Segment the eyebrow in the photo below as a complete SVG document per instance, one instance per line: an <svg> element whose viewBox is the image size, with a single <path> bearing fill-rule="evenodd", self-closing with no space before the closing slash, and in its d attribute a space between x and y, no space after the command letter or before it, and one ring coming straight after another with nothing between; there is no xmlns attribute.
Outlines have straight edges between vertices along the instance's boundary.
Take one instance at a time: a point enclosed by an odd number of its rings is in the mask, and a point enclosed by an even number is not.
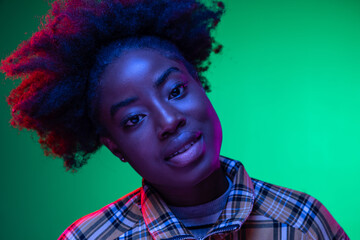
<svg viewBox="0 0 360 240"><path fill-rule="evenodd" d="M180 69L176 67L171 67L168 69L155 81L154 86L156 88L157 88L161 85L162 85L169 75L173 72L180 72Z"/></svg>
<svg viewBox="0 0 360 240"><path fill-rule="evenodd" d="M134 102L138 100L138 97L131 97L122 101L111 106L110 112L111 116L112 118L120 108L127 106ZM176 67L171 67L168 69L155 81L154 86L156 88L157 88L163 84L169 75L173 72L180 72L180 69Z"/></svg>
<svg viewBox="0 0 360 240"><path fill-rule="evenodd" d="M111 117L113 117L118 110L119 108L127 106L132 103L138 100L138 97L132 97L127 99L126 99L116 104L112 105L110 111Z"/></svg>

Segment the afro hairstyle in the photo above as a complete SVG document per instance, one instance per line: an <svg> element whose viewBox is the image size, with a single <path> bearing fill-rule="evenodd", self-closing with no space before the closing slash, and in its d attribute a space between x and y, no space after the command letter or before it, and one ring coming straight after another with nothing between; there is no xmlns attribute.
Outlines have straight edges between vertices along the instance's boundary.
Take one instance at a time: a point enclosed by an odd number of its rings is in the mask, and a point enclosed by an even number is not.
<svg viewBox="0 0 360 240"><path fill-rule="evenodd" d="M34 33L30 39L22 42L12 54L1 62L1 69L7 76L16 79L21 77L21 84L12 90L7 100L12 110L11 125L20 129L24 128L36 131L39 137L39 142L44 150L45 154L63 158L66 169L75 171L85 164L91 154L98 150L101 145L98 128L94 122L88 106L95 96L96 86L91 80L91 74L97 61L97 57L102 49L121 39L140 38L151 35L155 39L160 39L174 45L185 59L195 70L205 90L209 90L208 82L202 75L207 69L210 63L208 59L212 52L217 53L221 50L221 45L217 44L211 34L212 30L216 27L224 11L224 6L222 2L214 0L208 1L206 5L198 0L57 0L52 3L52 7L41 23L38 31Z"/></svg>

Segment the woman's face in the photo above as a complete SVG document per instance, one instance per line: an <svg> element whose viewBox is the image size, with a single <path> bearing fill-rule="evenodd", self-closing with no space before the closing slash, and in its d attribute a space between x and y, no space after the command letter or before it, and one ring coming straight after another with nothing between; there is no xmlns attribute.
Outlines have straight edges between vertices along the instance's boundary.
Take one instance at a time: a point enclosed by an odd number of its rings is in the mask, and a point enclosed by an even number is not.
<svg viewBox="0 0 360 240"><path fill-rule="evenodd" d="M222 138L221 126L217 115L199 82L190 75L183 63L166 57L156 50L144 49L135 49L126 51L105 69L101 79L100 96L100 121L108 132L108 136L101 138L103 143L117 156L128 162L142 177L155 186L182 187L191 186L199 183L220 167L219 155Z"/></svg>

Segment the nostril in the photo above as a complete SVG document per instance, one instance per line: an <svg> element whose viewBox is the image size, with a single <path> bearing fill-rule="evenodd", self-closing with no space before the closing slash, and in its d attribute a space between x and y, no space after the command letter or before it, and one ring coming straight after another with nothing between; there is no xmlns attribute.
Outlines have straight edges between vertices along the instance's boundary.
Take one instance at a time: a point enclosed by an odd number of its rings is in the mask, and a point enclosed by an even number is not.
<svg viewBox="0 0 360 240"><path fill-rule="evenodd" d="M180 121L177 127L177 129L186 125L186 119L182 118L181 120L180 118Z"/></svg>
<svg viewBox="0 0 360 240"><path fill-rule="evenodd" d="M169 134L168 132L164 132L161 136L163 140L164 139L166 138L170 135Z"/></svg>
<svg viewBox="0 0 360 240"><path fill-rule="evenodd" d="M178 132L179 128L180 128L186 125L186 119L184 118L177 118L170 124L166 126L168 127L163 128L163 130L160 135L162 139L168 138L169 136Z"/></svg>

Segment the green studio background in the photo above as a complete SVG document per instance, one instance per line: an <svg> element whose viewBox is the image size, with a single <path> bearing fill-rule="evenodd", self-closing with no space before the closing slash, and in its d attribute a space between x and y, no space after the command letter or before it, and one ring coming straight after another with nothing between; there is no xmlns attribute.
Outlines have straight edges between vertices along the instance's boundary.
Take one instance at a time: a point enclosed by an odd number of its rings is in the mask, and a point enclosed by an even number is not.
<svg viewBox="0 0 360 240"><path fill-rule="evenodd" d="M222 54L212 58L212 65L207 74L212 84L212 91L209 95L221 119L224 135L222 154L242 161L251 177L308 193L320 200L334 216L352 239L360 239L359 173L360 159L360 2L356 0L259 0L253 1L225 0L227 11L216 33L217 38L224 46ZM20 133L9 125L10 111L4 99L15 85L11 80L3 81L5 75L1 75L0 127L1 131L1 205L1 239L56 239L68 225L77 219L117 199L141 185L141 179L130 167L117 159L106 149L102 149L76 174L66 172L60 159L45 157L37 142L37 136L25 130ZM0 0L0 58L6 57L36 30L41 16L47 12L49 5L45 0Z"/></svg>

